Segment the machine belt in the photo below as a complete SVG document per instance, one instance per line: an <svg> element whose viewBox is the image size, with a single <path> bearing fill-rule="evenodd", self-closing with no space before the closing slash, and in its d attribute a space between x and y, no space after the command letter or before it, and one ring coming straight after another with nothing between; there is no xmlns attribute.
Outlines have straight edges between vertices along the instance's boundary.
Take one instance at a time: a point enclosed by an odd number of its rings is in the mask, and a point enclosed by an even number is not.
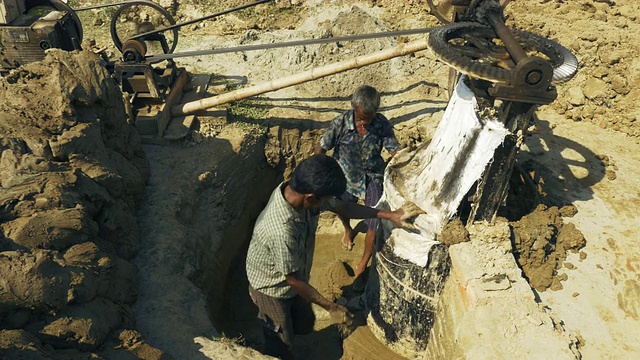
<svg viewBox="0 0 640 360"><path fill-rule="evenodd" d="M418 29L413 29L385 32L337 37L293 41L278 43L250 45L236 47L224 48L176 53L152 55L147 56L146 59L151 61L172 59L182 57L187 57L239 52L270 49L287 47L311 45L327 43L341 42L363 40L377 38L391 37L407 35L424 34L430 32L432 28L422 28Z"/></svg>

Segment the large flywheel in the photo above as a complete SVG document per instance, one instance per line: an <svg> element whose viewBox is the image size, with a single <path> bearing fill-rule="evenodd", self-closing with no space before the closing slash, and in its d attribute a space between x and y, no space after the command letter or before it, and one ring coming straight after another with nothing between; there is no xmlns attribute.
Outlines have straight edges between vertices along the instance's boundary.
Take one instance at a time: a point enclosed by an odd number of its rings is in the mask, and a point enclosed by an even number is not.
<svg viewBox="0 0 640 360"><path fill-rule="evenodd" d="M429 36L429 45L431 49L440 60L460 72L476 78L494 82L509 82L512 78L512 72L515 65L504 45L490 26L473 22L459 22L441 26L433 29ZM511 29L513 35L528 56L535 56L550 63L553 69L552 81L559 82L568 80L574 76L577 70L578 64L576 57L568 50L556 42L523 30Z"/></svg>
<svg viewBox="0 0 640 360"><path fill-rule="evenodd" d="M83 34L83 30L81 22L75 11L67 4L59 0L25 0L25 14L30 14L44 16L53 10L67 12L72 19L73 25L78 36L78 44L82 44Z"/></svg>
<svg viewBox="0 0 640 360"><path fill-rule="evenodd" d="M138 40L147 42L146 47L146 54L151 55L166 53L173 53L178 43L178 28L174 27L167 30L162 30L176 24L175 20L167 10L155 2L143 0L136 0L127 3L119 7L115 12L111 20L110 29L112 39L117 49L123 52L123 44L130 44L130 39ZM159 40L161 38L166 42L167 48L146 40ZM142 34L148 34L146 37Z"/></svg>

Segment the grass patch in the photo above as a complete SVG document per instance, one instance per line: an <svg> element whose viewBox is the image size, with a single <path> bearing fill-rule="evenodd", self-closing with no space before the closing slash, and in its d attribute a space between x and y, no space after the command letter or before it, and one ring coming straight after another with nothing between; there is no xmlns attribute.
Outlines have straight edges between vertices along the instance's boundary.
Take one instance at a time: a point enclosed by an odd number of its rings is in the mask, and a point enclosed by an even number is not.
<svg viewBox="0 0 640 360"><path fill-rule="evenodd" d="M265 122L268 112L265 103L258 98L250 98L230 103L226 106L228 111L227 119L229 123L234 123L244 130L252 134L263 135L267 133L267 127Z"/></svg>

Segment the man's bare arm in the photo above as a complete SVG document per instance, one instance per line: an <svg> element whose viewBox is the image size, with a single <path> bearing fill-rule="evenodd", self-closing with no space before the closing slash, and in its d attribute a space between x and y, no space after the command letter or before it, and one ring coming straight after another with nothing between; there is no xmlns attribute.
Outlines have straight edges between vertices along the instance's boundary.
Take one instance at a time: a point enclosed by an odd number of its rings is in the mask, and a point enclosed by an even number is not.
<svg viewBox="0 0 640 360"><path fill-rule="evenodd" d="M353 219L377 218L392 221L396 226L414 230L414 226L406 220L414 218L418 215L424 213L421 209L414 204L410 202L405 203L401 208L391 211L377 209L351 202L346 202L336 198L333 211L342 216Z"/></svg>
<svg viewBox="0 0 640 360"><path fill-rule="evenodd" d="M323 296L314 288L306 282L296 279L292 274L286 275L286 283L293 288L295 292L308 302L317 304L329 312L333 322L342 324L349 322L351 317L346 308L345 307L330 301Z"/></svg>
<svg viewBox="0 0 640 360"><path fill-rule="evenodd" d="M286 280L287 284L293 288L296 293L300 295L304 299L309 302L314 303L329 311L335 304L331 302L323 296L314 288L306 282L296 279L292 274L286 275Z"/></svg>

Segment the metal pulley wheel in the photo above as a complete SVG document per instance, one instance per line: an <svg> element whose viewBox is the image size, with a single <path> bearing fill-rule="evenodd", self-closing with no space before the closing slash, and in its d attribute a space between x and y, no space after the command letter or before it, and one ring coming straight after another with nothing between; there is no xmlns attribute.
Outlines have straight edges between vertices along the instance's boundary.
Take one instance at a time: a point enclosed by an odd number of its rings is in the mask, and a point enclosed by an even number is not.
<svg viewBox="0 0 640 360"><path fill-rule="evenodd" d="M144 41L140 41L135 39L128 39L123 43L122 48L123 60L126 62L139 62L144 60L147 51L147 47Z"/></svg>
<svg viewBox="0 0 640 360"><path fill-rule="evenodd" d="M146 51L148 55L153 55L167 53L173 53L178 43L178 29L162 30L176 24L175 20L167 10L155 2L143 0L136 0L127 3L121 6L115 11L110 24L110 31L113 42L117 49L124 53L123 44L126 40L133 38L137 35L150 33L150 36L140 38L140 42L144 42L149 39L152 35L163 35L169 48L164 49L158 44L154 44L154 41L146 41Z"/></svg>
<svg viewBox="0 0 640 360"><path fill-rule="evenodd" d="M71 18L77 34L79 38L77 43L81 45L83 38L83 30L81 22L75 11L65 3L59 0L25 0L25 14L31 14L43 16L54 10L58 11L67 12Z"/></svg>
<svg viewBox="0 0 640 360"><path fill-rule="evenodd" d="M490 26L472 22L457 22L434 28L429 35L429 47L439 59L456 70L472 77L493 82L509 82L512 78L515 65L505 47ZM568 81L577 73L578 64L576 57L568 50L556 42L523 30L510 29L513 35L528 56L536 56L549 63L553 69L552 82Z"/></svg>

